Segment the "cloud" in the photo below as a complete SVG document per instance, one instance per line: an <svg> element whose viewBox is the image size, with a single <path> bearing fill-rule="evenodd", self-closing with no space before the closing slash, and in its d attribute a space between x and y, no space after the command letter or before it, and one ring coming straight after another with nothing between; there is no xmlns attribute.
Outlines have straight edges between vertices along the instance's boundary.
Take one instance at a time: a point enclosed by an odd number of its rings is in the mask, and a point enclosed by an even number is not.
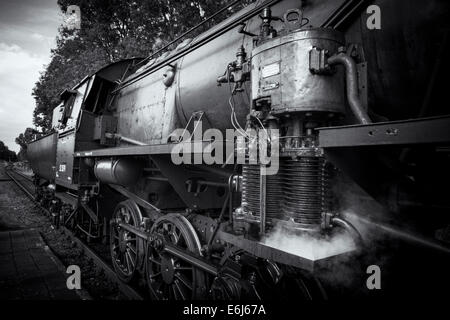
<svg viewBox="0 0 450 320"><path fill-rule="evenodd" d="M31 52L35 54L44 55L50 55L50 50L56 46L56 31L54 35L49 35L44 32L41 32L40 28L33 28L21 26L8 25L0 22L0 28L2 31L0 35L0 43L8 44L12 46L14 44L20 46L23 50Z"/></svg>
<svg viewBox="0 0 450 320"><path fill-rule="evenodd" d="M35 105L35 101L31 94L32 90L40 75L40 72L44 70L44 65L49 63L49 57L34 54L27 51L16 44L7 44L0 41L0 139L12 150L18 151L19 147L15 142L15 138L27 127L32 126L32 115Z"/></svg>
<svg viewBox="0 0 450 320"><path fill-rule="evenodd" d="M56 46L56 39L58 28L62 21L62 15L56 0L24 0L18 1L0 0L0 113L0 138L11 150L18 151L19 147L15 142L15 138L27 127L32 127L32 116L35 105L34 99L31 95L32 90L39 78L41 72L45 70L44 65L50 63L50 50Z"/></svg>
<svg viewBox="0 0 450 320"><path fill-rule="evenodd" d="M33 39L40 40L44 40L47 38L43 35L38 33L32 33L31 36Z"/></svg>

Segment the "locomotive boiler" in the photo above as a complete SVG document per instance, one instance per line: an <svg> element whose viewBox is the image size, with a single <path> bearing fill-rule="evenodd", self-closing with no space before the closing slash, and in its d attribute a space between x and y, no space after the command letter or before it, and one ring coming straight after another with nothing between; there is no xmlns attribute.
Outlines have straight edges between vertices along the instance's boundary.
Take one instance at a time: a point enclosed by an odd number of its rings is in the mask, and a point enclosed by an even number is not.
<svg viewBox="0 0 450 320"><path fill-rule="evenodd" d="M154 299L224 299L285 297L293 292L305 298L325 297L319 278L320 265L344 255L359 254L363 246L361 234L343 214L339 202L341 176L349 177L377 200L391 207L400 193L414 195L430 187L426 165L414 150L415 145L429 146L428 159L440 157L435 148L448 145L449 138L446 126L450 123L445 108L431 109L437 90L425 80L430 76L437 85L440 66L430 68L427 58L443 62L436 50L423 50L442 40L427 33L432 28L444 28L446 5L437 0L432 7L420 1L421 10L434 18L433 24L415 15L394 17L398 8L408 2L338 0L330 1L269 0L254 2L193 39L184 37L175 40L176 48L163 50L146 58L130 59L114 63L85 78L75 87L60 94L62 102L53 112L53 133L29 144L28 153L35 175L37 197L53 213L56 225L70 226L89 241L102 240L109 243L112 262L119 278L129 283L143 276ZM333 236L343 233L349 236L351 245L340 251L326 250L326 254L313 256L291 251L267 241L275 231L292 238L329 239L321 245L333 248ZM383 30L373 30L366 27L367 7L374 4L383 12ZM418 162L414 173L404 166L411 162ZM449 172L442 166L440 174L444 178ZM419 48L415 41L431 44ZM173 161L176 157L184 159L180 164ZM270 161L260 160L264 153Z"/></svg>

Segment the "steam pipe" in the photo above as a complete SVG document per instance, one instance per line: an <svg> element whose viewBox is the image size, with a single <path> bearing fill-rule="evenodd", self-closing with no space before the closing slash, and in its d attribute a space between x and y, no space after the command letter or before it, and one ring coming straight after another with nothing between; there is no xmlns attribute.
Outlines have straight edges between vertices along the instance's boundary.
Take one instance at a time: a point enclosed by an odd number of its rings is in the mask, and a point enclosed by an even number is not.
<svg viewBox="0 0 450 320"><path fill-rule="evenodd" d="M356 117L360 124L368 124L372 123L359 98L358 92L357 79L356 65L354 61L348 54L344 53L339 53L328 58L328 63L330 66L340 64L345 67L346 77L346 83L347 99L349 103L351 109L353 113Z"/></svg>
<svg viewBox="0 0 450 320"><path fill-rule="evenodd" d="M364 241L361 235L357 229L349 222L346 220L342 218L336 217L331 218L331 223L335 225L344 229L351 234L354 239L356 239L358 244L364 245Z"/></svg>

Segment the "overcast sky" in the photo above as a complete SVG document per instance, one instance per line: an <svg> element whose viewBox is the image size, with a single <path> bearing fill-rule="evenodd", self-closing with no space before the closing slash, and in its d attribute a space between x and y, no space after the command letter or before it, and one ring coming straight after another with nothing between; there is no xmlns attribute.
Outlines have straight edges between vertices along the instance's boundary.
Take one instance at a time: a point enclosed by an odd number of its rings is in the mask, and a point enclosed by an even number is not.
<svg viewBox="0 0 450 320"><path fill-rule="evenodd" d="M0 138L10 149L17 152L20 148L13 140L27 127L32 127L32 115L35 104L34 99L31 95L32 89L39 77L39 73L44 70L44 66L50 62L50 49L54 47L59 25L62 23L62 16L57 5L57 0L0 0Z"/></svg>

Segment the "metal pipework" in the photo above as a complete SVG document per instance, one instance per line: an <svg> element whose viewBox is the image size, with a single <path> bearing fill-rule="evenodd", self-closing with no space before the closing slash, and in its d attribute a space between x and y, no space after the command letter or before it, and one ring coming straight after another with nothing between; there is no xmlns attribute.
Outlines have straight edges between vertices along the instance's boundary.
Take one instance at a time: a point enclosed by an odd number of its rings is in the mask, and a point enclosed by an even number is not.
<svg viewBox="0 0 450 320"><path fill-rule="evenodd" d="M343 65L345 67L346 79L346 87L347 99L349 103L351 109L360 124L368 124L372 123L359 98L358 91L356 65L354 61L348 54L344 53L338 53L328 58L327 62L331 66L339 64Z"/></svg>
<svg viewBox="0 0 450 320"><path fill-rule="evenodd" d="M360 245L364 245L364 241L361 235L357 229L349 222L346 220L342 218L336 217L331 218L331 223L336 226L340 227L344 229L356 240L355 242Z"/></svg>
<svg viewBox="0 0 450 320"><path fill-rule="evenodd" d="M123 141L134 145L138 145L143 146L147 145L147 144L140 141L135 140L121 135L119 134L109 133L105 133L105 136L106 138L115 139L119 142Z"/></svg>

